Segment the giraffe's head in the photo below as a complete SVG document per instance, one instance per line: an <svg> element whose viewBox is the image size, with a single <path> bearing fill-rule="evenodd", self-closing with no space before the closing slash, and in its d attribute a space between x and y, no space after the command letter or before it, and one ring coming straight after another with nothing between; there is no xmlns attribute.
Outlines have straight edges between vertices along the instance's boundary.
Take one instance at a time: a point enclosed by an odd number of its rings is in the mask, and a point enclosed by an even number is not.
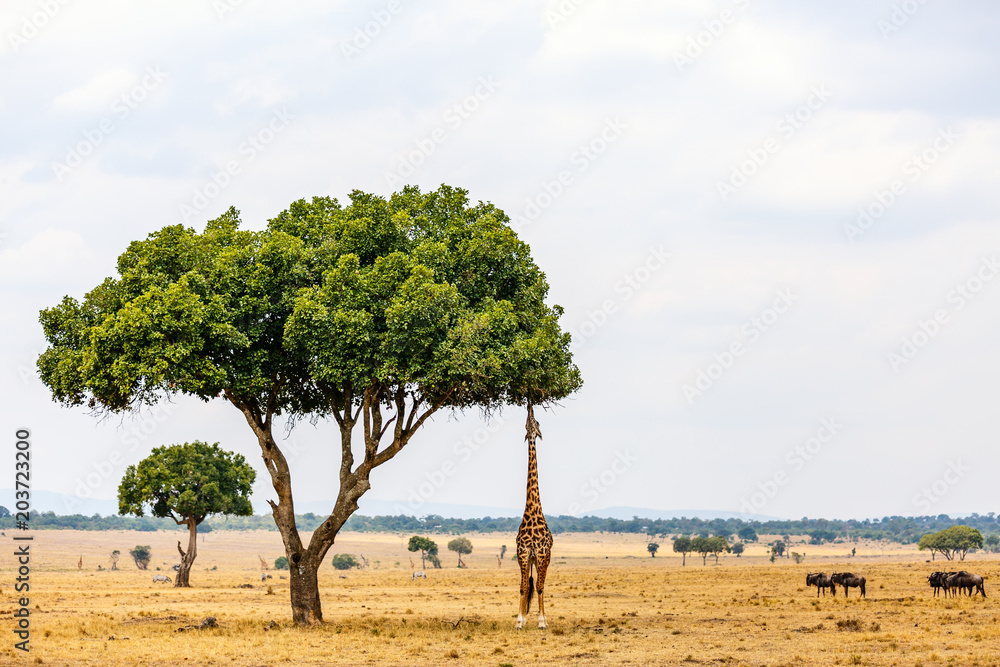
<svg viewBox="0 0 1000 667"><path fill-rule="evenodd" d="M533 407L530 402L527 407L526 435L525 440L533 437L536 438L541 438L542 436L538 423L535 419L533 412Z"/></svg>

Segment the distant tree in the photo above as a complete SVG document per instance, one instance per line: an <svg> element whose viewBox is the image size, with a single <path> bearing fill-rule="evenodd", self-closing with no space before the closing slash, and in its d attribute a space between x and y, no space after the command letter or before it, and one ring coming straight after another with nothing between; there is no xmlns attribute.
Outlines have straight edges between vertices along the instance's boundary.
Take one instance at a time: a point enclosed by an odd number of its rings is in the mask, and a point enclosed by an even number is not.
<svg viewBox="0 0 1000 667"><path fill-rule="evenodd" d="M736 556L738 558L741 556L745 549L745 546L743 542L736 542L731 546L731 550Z"/></svg>
<svg viewBox="0 0 1000 667"><path fill-rule="evenodd" d="M934 551L942 553L948 561L953 560L956 555L963 560L970 549L983 548L983 537L979 530L963 525L955 525L939 532L922 536L918 544L920 550L929 549L932 553L932 561Z"/></svg>
<svg viewBox="0 0 1000 667"><path fill-rule="evenodd" d="M707 538L707 545L709 552L714 556L716 564L718 564L718 557L721 552L729 552L731 548L727 540L724 536L718 535L713 537Z"/></svg>
<svg viewBox="0 0 1000 667"><path fill-rule="evenodd" d="M713 545L710 538L699 535L691 538L691 549L692 551L701 555L703 559L703 565L707 565L707 556L711 551Z"/></svg>
<svg viewBox="0 0 1000 667"><path fill-rule="evenodd" d="M196 556L198 526L210 514L247 516L253 513L249 498L256 473L246 462L242 455L224 451L215 443L211 445L200 441L188 443L154 448L149 456L138 464L127 468L118 490L120 515L133 514L141 517L147 509L156 517L171 517L176 524L188 527L188 550L184 551L179 540L177 547L182 558L174 586L188 588L190 571Z"/></svg>
<svg viewBox="0 0 1000 667"><path fill-rule="evenodd" d="M289 570L288 558L285 556L281 556L274 560L274 568L277 570Z"/></svg>
<svg viewBox="0 0 1000 667"><path fill-rule="evenodd" d="M995 553L1000 551L1000 534L993 533L984 537L984 548Z"/></svg>
<svg viewBox="0 0 1000 667"><path fill-rule="evenodd" d="M751 526L747 525L739 529L737 533L738 537L745 542L754 542L758 541L758 536L755 530Z"/></svg>
<svg viewBox="0 0 1000 667"><path fill-rule="evenodd" d="M458 556L458 567L463 567L462 555L472 553L473 549L472 543L466 537L460 537L450 541L447 546L448 550L457 552Z"/></svg>
<svg viewBox="0 0 1000 667"><path fill-rule="evenodd" d="M111 570L117 570L117 563L120 557L120 550L116 550L118 549L112 551L110 555L111 563Z"/></svg>
<svg viewBox="0 0 1000 667"><path fill-rule="evenodd" d="M776 556L779 557L783 556L786 550L786 546L784 541L778 540L772 544L771 553Z"/></svg>
<svg viewBox="0 0 1000 667"><path fill-rule="evenodd" d="M692 538L685 536L679 536L673 540L673 551L682 554L682 566L686 565L686 554L692 551Z"/></svg>
<svg viewBox="0 0 1000 667"><path fill-rule="evenodd" d="M438 547L436 543L428 538L421 536L413 535L408 542L408 551L413 552L420 551L422 562L422 569L426 569L425 560L430 557L437 557L438 551Z"/></svg>
<svg viewBox="0 0 1000 667"><path fill-rule="evenodd" d="M800 564L804 559L805 555L797 552L791 552L791 557L796 564Z"/></svg>
<svg viewBox="0 0 1000 667"><path fill-rule="evenodd" d="M360 563L355 559L353 555L347 554L335 554L331 560L333 567L338 570L345 570L360 567Z"/></svg>
<svg viewBox="0 0 1000 667"><path fill-rule="evenodd" d="M918 543L918 550L929 550L932 556L932 560L936 560L936 553L940 550L938 544L938 533L928 533L921 537Z"/></svg>
<svg viewBox="0 0 1000 667"><path fill-rule="evenodd" d="M650 554L654 558L659 548L659 544L654 542L650 542L652 543L647 544L647 550Z"/></svg>
<svg viewBox="0 0 1000 667"><path fill-rule="evenodd" d="M151 547L148 545L138 545L129 551L129 553L133 558L138 569L142 570L146 570L151 559Z"/></svg>

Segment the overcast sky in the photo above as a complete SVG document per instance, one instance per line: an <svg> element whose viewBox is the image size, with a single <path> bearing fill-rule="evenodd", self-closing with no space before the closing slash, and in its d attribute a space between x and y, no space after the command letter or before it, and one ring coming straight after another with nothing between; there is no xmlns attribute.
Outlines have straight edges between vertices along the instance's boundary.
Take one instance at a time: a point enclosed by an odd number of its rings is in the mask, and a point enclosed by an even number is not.
<svg viewBox="0 0 1000 667"><path fill-rule="evenodd" d="M8 0L0 20L0 281L3 291L0 396L11 480L15 427L32 429L34 488L113 499L122 471L158 445L204 438L245 454L259 471L254 504L273 496L255 440L239 412L226 403L181 400L159 412L98 422L83 409L60 408L37 377L34 361L45 345L37 314L68 294L80 298L109 274L128 243L178 221L197 229L232 205L255 230L298 198L327 195L344 199L355 188L387 195L406 182L431 190L444 183L469 189L471 200L491 201L511 215L551 284L550 300L563 306L584 380L582 391L539 417L541 494L547 513L584 513L609 506L734 510L784 517L845 518L1000 511L996 492L1000 274L1000 87L1000 6L993 2L855 1L832 3L584 0L485 2L186 0L167 2ZM488 428L477 413L441 416L373 477L372 499L522 508L526 462L523 409L513 409ZM297 501L335 498L339 456L332 428L303 424L288 437Z"/></svg>

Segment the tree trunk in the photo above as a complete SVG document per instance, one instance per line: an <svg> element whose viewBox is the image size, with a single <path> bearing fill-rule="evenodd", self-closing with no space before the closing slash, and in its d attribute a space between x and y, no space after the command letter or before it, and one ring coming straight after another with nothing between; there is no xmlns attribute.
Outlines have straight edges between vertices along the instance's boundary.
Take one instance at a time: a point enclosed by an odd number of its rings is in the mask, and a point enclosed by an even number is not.
<svg viewBox="0 0 1000 667"><path fill-rule="evenodd" d="M685 566L686 564L686 552L682 552L682 566Z"/></svg>
<svg viewBox="0 0 1000 667"><path fill-rule="evenodd" d="M313 625L322 623L322 611L318 585L318 566L310 559L303 558L297 566L290 562L289 577L290 582L291 602L294 622L300 625Z"/></svg>
<svg viewBox="0 0 1000 667"><path fill-rule="evenodd" d="M178 550L181 556L181 561L180 568L176 576L175 587L190 587L189 580L190 571L196 556L197 534L197 521L193 518L189 518L187 522L189 532L188 549L186 553L182 550L180 541L178 541Z"/></svg>

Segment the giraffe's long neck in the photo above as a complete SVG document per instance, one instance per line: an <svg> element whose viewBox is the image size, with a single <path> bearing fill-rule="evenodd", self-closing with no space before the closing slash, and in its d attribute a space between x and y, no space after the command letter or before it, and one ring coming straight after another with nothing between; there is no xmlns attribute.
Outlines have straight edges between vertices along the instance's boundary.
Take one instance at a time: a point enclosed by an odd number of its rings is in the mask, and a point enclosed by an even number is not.
<svg viewBox="0 0 1000 667"><path fill-rule="evenodd" d="M540 498L535 441L536 437L532 434L528 436L528 465L527 484L525 514L528 514L530 510L540 511L541 505Z"/></svg>

